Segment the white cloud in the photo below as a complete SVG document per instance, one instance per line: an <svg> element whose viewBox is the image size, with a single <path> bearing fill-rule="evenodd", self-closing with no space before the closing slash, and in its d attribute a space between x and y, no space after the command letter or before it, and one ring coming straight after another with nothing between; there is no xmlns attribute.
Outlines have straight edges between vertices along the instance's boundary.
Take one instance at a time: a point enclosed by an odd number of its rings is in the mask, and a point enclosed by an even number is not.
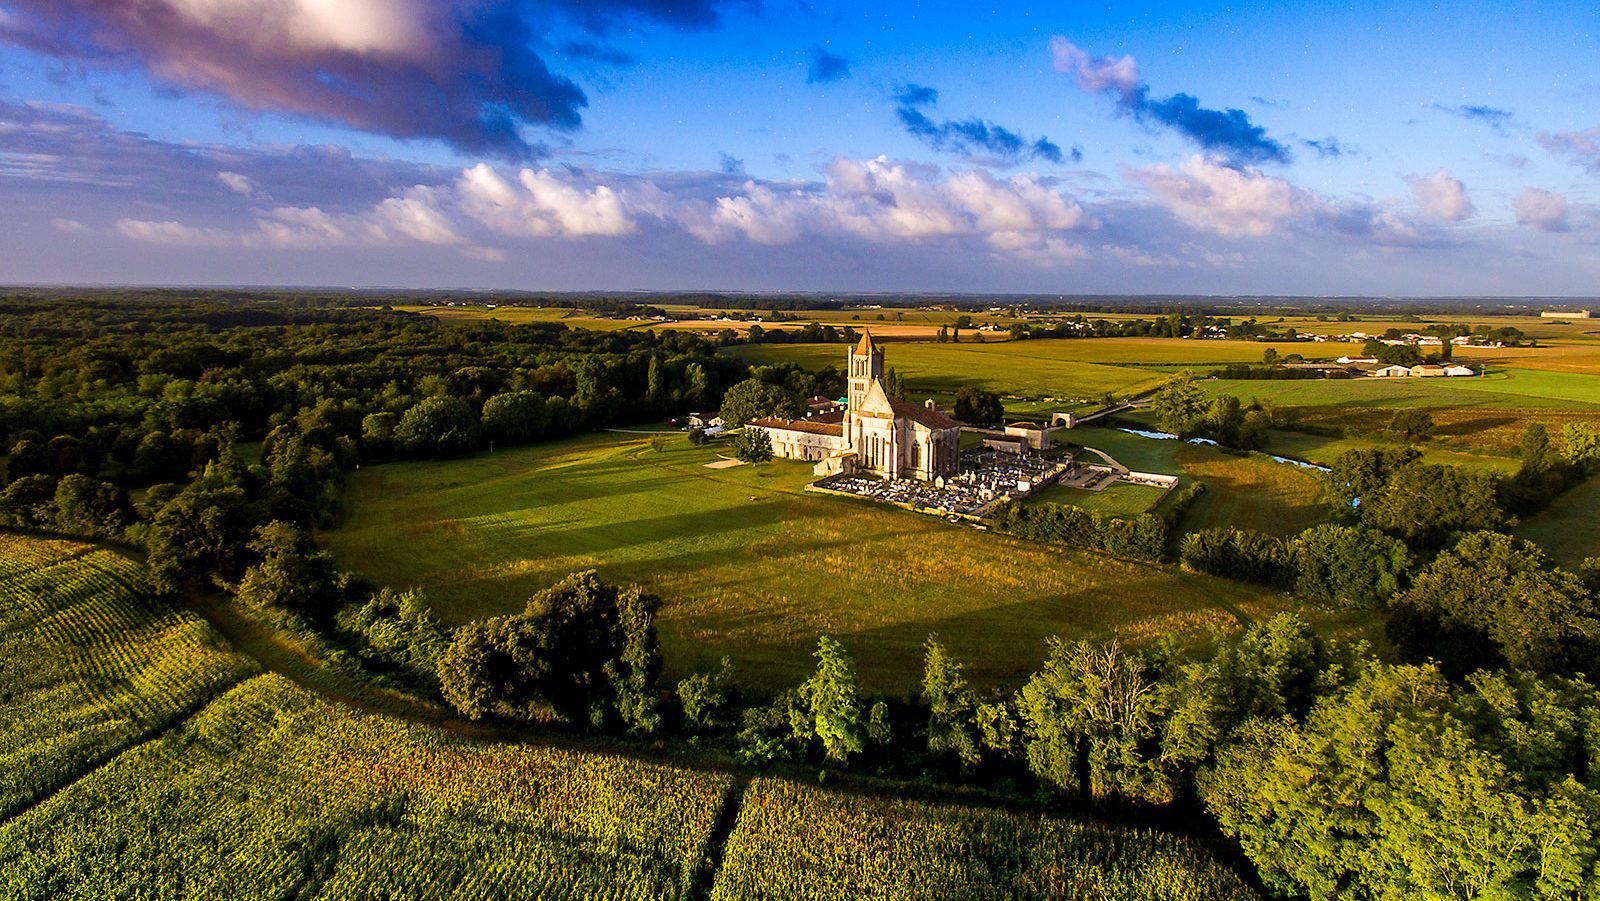
<svg viewBox="0 0 1600 901"><path fill-rule="evenodd" d="M610 186L598 185L587 190L565 183L547 170L522 169L514 186L488 165L481 163L465 171L455 187L458 203L469 216L500 234L509 236L573 238L591 236L619 236L636 232L636 224L624 209L622 198Z"/></svg>
<svg viewBox="0 0 1600 901"><path fill-rule="evenodd" d="M141 242L172 246L207 247L240 246L243 242L240 236L223 230L195 228L173 221L148 221L123 218L116 223L116 230L125 237Z"/></svg>
<svg viewBox="0 0 1600 901"><path fill-rule="evenodd" d="M361 55L385 55L421 59L432 46L429 36L435 25L429 20L427 5L413 0L157 0L156 6L163 6L185 23L211 32L221 38L249 46L258 52L284 54L299 52L338 51Z"/></svg>
<svg viewBox="0 0 1600 901"><path fill-rule="evenodd" d="M1561 194L1533 187L1526 187L1513 202L1513 211L1519 224L1542 232L1563 232L1570 229L1568 201Z"/></svg>
<svg viewBox="0 0 1600 901"><path fill-rule="evenodd" d="M1273 234L1285 221L1312 213L1320 203L1316 197L1283 179L1266 175L1251 167L1234 168L1208 157L1194 156L1176 170L1166 164L1128 170L1128 175L1147 189L1157 202L1190 227L1230 237L1260 237Z"/></svg>
<svg viewBox="0 0 1600 901"><path fill-rule="evenodd" d="M55 218L51 223L53 227L62 232L67 233L78 233L86 230L86 226L81 222L77 220L64 218Z"/></svg>
<svg viewBox="0 0 1600 901"><path fill-rule="evenodd" d="M1425 215L1445 222L1457 222L1469 218L1474 212L1474 207L1462 182L1452 177L1448 169L1442 168L1426 178L1409 178L1416 202Z"/></svg>
<svg viewBox="0 0 1600 901"><path fill-rule="evenodd" d="M234 172L222 171L217 173L218 180L230 190L247 198L255 196L258 190L252 179L242 174Z"/></svg>
<svg viewBox="0 0 1600 901"><path fill-rule="evenodd" d="M411 189L402 196L386 199L376 207L375 214L380 223L418 242L439 245L458 245L466 242L456 231L447 215L440 207L443 200L438 189L419 186Z"/></svg>
<svg viewBox="0 0 1600 901"><path fill-rule="evenodd" d="M1050 44L1053 66L1057 72L1073 75L1079 88L1087 93L1118 92L1125 101L1132 102L1142 87L1142 79L1135 61L1130 54L1117 59L1093 56L1062 37L1052 37Z"/></svg>

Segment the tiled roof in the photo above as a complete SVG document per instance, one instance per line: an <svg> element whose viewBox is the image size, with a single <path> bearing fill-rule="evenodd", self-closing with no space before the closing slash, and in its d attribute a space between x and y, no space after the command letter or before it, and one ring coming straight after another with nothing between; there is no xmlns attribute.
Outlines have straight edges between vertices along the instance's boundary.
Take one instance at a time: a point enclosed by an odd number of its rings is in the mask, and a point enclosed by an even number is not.
<svg viewBox="0 0 1600 901"><path fill-rule="evenodd" d="M895 400L891 400L891 406L897 416L904 416L932 430L938 430L960 428L960 423L943 413L923 405Z"/></svg>
<svg viewBox="0 0 1600 901"><path fill-rule="evenodd" d="M882 354L882 350L876 346L872 339L868 329L863 329L862 336L853 352L855 354L861 355Z"/></svg>
<svg viewBox="0 0 1600 901"><path fill-rule="evenodd" d="M835 422L831 423L812 420L788 420L767 418L754 420L749 425L758 427L783 431L789 431L841 437L843 433L842 424Z"/></svg>

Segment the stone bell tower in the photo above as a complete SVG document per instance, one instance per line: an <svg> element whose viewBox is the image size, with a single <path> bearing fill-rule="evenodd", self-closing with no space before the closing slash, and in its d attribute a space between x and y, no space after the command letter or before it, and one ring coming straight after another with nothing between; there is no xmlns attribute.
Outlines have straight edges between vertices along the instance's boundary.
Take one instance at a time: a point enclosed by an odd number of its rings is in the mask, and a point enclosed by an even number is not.
<svg viewBox="0 0 1600 901"><path fill-rule="evenodd" d="M848 359L848 401L850 412L859 411L873 380L881 380L884 373L884 357L883 350L873 342L869 331L864 330L861 339L850 351Z"/></svg>

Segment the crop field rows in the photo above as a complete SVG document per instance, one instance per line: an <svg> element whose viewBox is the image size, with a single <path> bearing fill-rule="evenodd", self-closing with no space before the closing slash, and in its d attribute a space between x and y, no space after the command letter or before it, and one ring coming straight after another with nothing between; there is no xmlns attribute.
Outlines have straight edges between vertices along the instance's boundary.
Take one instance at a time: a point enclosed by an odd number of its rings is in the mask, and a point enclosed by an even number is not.
<svg viewBox="0 0 1600 901"><path fill-rule="evenodd" d="M6 575L0 575L0 819L23 809L119 751L170 725L255 670L254 663L229 651L205 622L155 604L137 587L143 582L139 565L122 555L77 544L5 537Z"/></svg>
<svg viewBox="0 0 1600 901"><path fill-rule="evenodd" d="M737 776L598 752L484 741L353 709L322 699L220 647L206 623L164 608L138 591L138 566L122 556L79 545L0 537L6 543L9 577L0 577L5 668L0 668L6 747L0 805L0 898L49 899L178 896L203 899L396 897L592 899L836 897L842 887L867 898L1062 897L1199 900L1251 894L1203 845L1173 835L943 804L868 799L763 777L742 790ZM54 569L84 571L56 585ZM888 836L890 842L863 844L862 836Z"/></svg>

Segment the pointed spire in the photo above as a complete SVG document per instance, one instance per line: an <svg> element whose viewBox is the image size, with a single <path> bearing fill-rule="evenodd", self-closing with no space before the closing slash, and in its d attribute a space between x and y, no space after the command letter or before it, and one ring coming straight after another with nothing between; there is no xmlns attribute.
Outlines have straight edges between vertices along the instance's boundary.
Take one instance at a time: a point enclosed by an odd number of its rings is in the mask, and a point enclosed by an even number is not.
<svg viewBox="0 0 1600 901"><path fill-rule="evenodd" d="M873 342L869 329L863 328L862 336L853 353L859 355L867 355L882 354L882 350Z"/></svg>

